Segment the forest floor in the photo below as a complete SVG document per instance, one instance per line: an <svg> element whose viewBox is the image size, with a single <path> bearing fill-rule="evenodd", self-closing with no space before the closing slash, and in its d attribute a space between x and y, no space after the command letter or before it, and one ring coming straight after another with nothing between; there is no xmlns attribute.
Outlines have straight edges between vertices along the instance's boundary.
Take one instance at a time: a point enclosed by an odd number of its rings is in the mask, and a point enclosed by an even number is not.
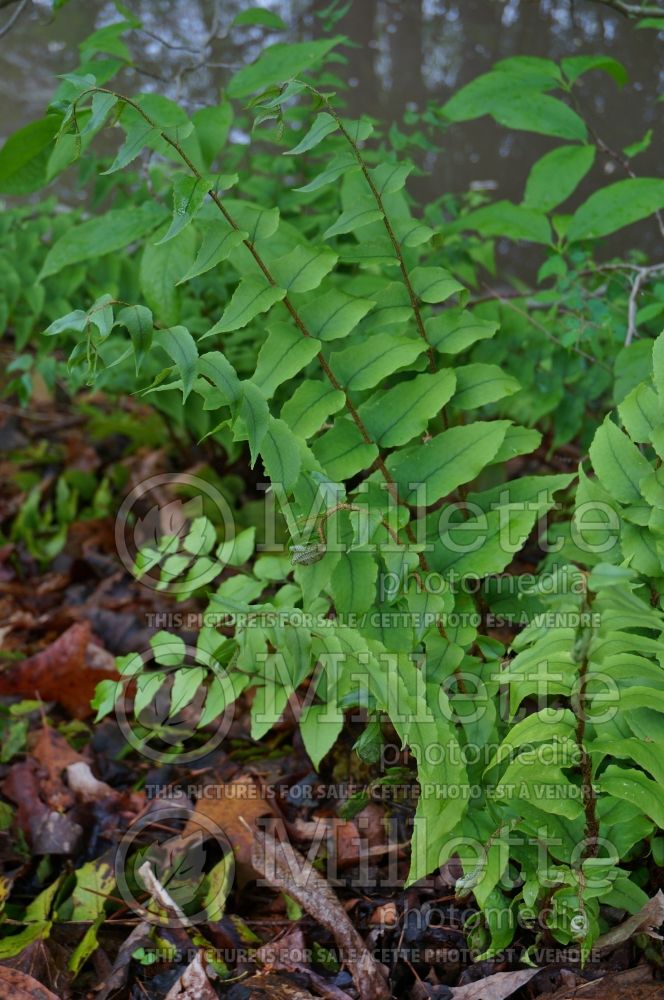
<svg viewBox="0 0 664 1000"><path fill-rule="evenodd" d="M156 445L163 433L151 415L129 402L120 415L98 398L76 411L47 402L26 411L0 404L0 794L0 904L4 908L0 952L0 998L169 998L330 998L387 996L468 1000L664 997L664 984L657 982L658 949L644 932L664 919L655 883L651 921L616 931L614 942L582 967L573 953L550 944L534 954L538 969L522 962L535 937L529 928L519 929L513 946L500 958L474 963L463 925L475 911L472 898L454 895L458 869L453 861L427 883L404 888L408 867L409 826L414 810L414 770L406 752L390 763L401 782L385 785L376 766L362 762L351 749L363 726L350 722L316 773L299 738L296 705L289 705L281 722L258 743L249 736L249 693L238 699L223 742L192 761L140 753L131 721L115 712L95 724L90 703L99 679L117 679L115 657L146 649L164 613L183 615L180 637L195 644L194 620L202 605L193 600L181 604L135 581L117 557L114 512L125 493L145 479L163 472L196 472L202 456ZM206 887L204 916L185 918L181 910L203 878ZM145 859L157 859L168 876L146 884L135 876ZM156 905L163 916L155 932ZM106 495L95 492L106 481Z"/></svg>

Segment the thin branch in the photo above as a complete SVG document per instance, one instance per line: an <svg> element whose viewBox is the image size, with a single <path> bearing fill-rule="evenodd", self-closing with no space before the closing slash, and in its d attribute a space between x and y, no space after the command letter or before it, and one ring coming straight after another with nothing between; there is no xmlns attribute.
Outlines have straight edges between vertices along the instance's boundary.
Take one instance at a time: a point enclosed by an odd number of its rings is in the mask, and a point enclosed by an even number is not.
<svg viewBox="0 0 664 1000"><path fill-rule="evenodd" d="M382 216L383 223L398 261L404 283L408 293L419 336L423 339L426 345L431 372L435 372L437 367L434 348L429 342L424 326L417 296L411 282L410 277L403 255L400 242L391 224L381 196L370 173L368 166L357 145L347 130L340 116L327 97L309 85L307 89L317 97L324 105L329 113L334 119L343 136L350 146Z"/></svg>
<svg viewBox="0 0 664 1000"><path fill-rule="evenodd" d="M632 4L628 3L623 0L591 0L594 2L610 8L628 19L636 19L649 16L664 17L664 7L648 5L649 4Z"/></svg>
<svg viewBox="0 0 664 1000"><path fill-rule="evenodd" d="M628 317L627 332L625 340L625 347L629 345L637 335L637 302L639 293L643 285L650 277L653 273L657 273L664 270L664 265L661 264L648 267L642 267L637 269L635 276L632 282L628 303Z"/></svg>
<svg viewBox="0 0 664 1000"><path fill-rule="evenodd" d="M26 6L27 6L28 0L21 0L21 1L18 7L12 14L4 26L0 30L0 38L4 37L11 29L21 15Z"/></svg>
<svg viewBox="0 0 664 1000"><path fill-rule="evenodd" d="M591 363L603 368L607 371L611 371L610 367L592 355L573 345L566 346L540 322L534 317L524 310L520 308L499 292L487 286L492 294L492 297L511 310L530 322L530 324L544 334L550 341L563 350L570 350Z"/></svg>
<svg viewBox="0 0 664 1000"><path fill-rule="evenodd" d="M591 136L598 148L624 170L630 179L636 179L638 175L634 171L628 158L621 152L614 149L606 143L598 133L583 111L577 97L570 87L569 94L574 108L586 125ZM661 235L664 236L664 218L658 209L654 213ZM664 7L659 11L664 18ZM607 0L600 0L601 3Z"/></svg>

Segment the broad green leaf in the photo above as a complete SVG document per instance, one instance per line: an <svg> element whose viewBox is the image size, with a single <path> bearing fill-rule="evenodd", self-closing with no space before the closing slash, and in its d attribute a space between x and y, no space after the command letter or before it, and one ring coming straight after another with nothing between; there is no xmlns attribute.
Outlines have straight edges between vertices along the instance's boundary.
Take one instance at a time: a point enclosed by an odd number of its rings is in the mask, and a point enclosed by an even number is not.
<svg viewBox="0 0 664 1000"><path fill-rule="evenodd" d="M81 130L81 135L85 135L92 134L102 127L111 111L117 104L119 99L115 94L109 93L95 92L92 97L90 117L85 125Z"/></svg>
<svg viewBox="0 0 664 1000"><path fill-rule="evenodd" d="M506 462L517 456L533 452L539 445L542 439L542 434L537 430L516 425L512 425L507 428L503 441L492 463Z"/></svg>
<svg viewBox="0 0 664 1000"><path fill-rule="evenodd" d="M389 456L386 463L398 486L402 499L408 503L427 506L450 494L460 485L472 481L486 465L493 461L509 425L506 421L478 422L466 426L454 427L439 434L427 443L398 451ZM423 487L418 494L417 484Z"/></svg>
<svg viewBox="0 0 664 1000"><path fill-rule="evenodd" d="M241 383L242 393L239 415L243 428L238 427L238 420L234 427L236 437L244 431L244 437L248 440L251 457L251 467L254 467L264 439L267 432L270 419L268 405L261 391L251 382L246 381Z"/></svg>
<svg viewBox="0 0 664 1000"><path fill-rule="evenodd" d="M11 135L0 149L0 193L10 195L26 195L38 190L46 184L46 169L55 138L62 120L59 115L50 115L31 123Z"/></svg>
<svg viewBox="0 0 664 1000"><path fill-rule="evenodd" d="M300 74L322 60L328 52L344 40L341 35L332 38L309 42L286 44L278 43L267 47L253 64L242 68L233 76L227 88L228 95L233 98L241 98L275 84L281 84Z"/></svg>
<svg viewBox="0 0 664 1000"><path fill-rule="evenodd" d="M301 459L298 443L292 431L284 421L270 417L267 431L260 447L262 461L266 472L271 482L281 484L285 490L290 490L295 484L300 473Z"/></svg>
<svg viewBox="0 0 664 1000"><path fill-rule="evenodd" d="M575 212L566 235L571 242L604 236L647 217L664 208L664 180L656 178L629 178L606 186L595 192Z"/></svg>
<svg viewBox="0 0 664 1000"><path fill-rule="evenodd" d="M525 761L518 758L509 765L495 791L500 800L514 803L513 809L521 805L558 815L573 821L582 811L582 807L576 786L572 784L560 767L554 764Z"/></svg>
<svg viewBox="0 0 664 1000"><path fill-rule="evenodd" d="M372 301L364 298L355 298L335 288L305 304L300 310L300 314L309 332L322 341L332 341L347 336L376 304Z"/></svg>
<svg viewBox="0 0 664 1000"><path fill-rule="evenodd" d="M602 70L614 79L619 86L623 86L628 80L628 75L624 65L617 60L607 56L580 55L563 58L561 62L562 69L568 81L573 84L581 75L595 69Z"/></svg>
<svg viewBox="0 0 664 1000"><path fill-rule="evenodd" d="M103 913L108 897L115 887L115 876L112 865L105 856L83 864L75 873L75 885L70 897L58 907L57 920L76 922L93 922Z"/></svg>
<svg viewBox="0 0 664 1000"><path fill-rule="evenodd" d="M248 201L237 199L225 198L224 202L227 209L241 230L246 231L249 242L254 243L268 239L276 232L279 225L279 211L278 207L268 208ZM216 210L213 218L219 218Z"/></svg>
<svg viewBox="0 0 664 1000"><path fill-rule="evenodd" d="M597 430L589 451L594 470L601 484L614 499L627 503L637 502L641 499L640 481L652 472L650 464L622 430L608 416Z"/></svg>
<svg viewBox="0 0 664 1000"><path fill-rule="evenodd" d="M332 573L331 582L331 591L338 614L362 613L368 610L375 602L378 565L372 553L363 551L343 552Z"/></svg>
<svg viewBox="0 0 664 1000"><path fill-rule="evenodd" d="M218 350L201 355L198 359L198 373L208 379L222 394L230 405L239 401L242 396L242 387L235 370L225 356Z"/></svg>
<svg viewBox="0 0 664 1000"><path fill-rule="evenodd" d="M191 266L194 257L196 237L193 228L189 227L164 244L146 244L142 255L139 272L140 287L147 304L161 322L170 326L176 325L180 318L180 294L176 286L181 277Z"/></svg>
<svg viewBox="0 0 664 1000"><path fill-rule="evenodd" d="M223 565L240 566L248 562L254 550L256 529L255 527L251 527L240 532L232 538L224 540L217 549L216 556Z"/></svg>
<svg viewBox="0 0 664 1000"><path fill-rule="evenodd" d="M604 793L624 800L636 806L647 816L654 820L660 829L664 829L664 793L659 785L642 772L632 768L623 768L611 763L597 780L599 787Z"/></svg>
<svg viewBox="0 0 664 1000"><path fill-rule="evenodd" d="M441 110L444 117L456 122L472 120L487 114L493 114L494 108L524 96L524 80L521 74L495 70L477 77L454 94ZM553 89L556 85L556 81L546 74L537 74L532 87L535 91Z"/></svg>
<svg viewBox="0 0 664 1000"><path fill-rule="evenodd" d="M108 175L123 169L133 162L144 149L160 136L160 130L137 117L127 128L125 138L117 154L110 167L103 171L103 175Z"/></svg>
<svg viewBox="0 0 664 1000"><path fill-rule="evenodd" d="M303 292L310 291L318 287L323 279L333 268L338 259L337 255L324 248L315 249L305 246L298 246L284 256L275 260L271 266L271 271L278 285L290 292Z"/></svg>
<svg viewBox="0 0 664 1000"><path fill-rule="evenodd" d="M528 716L514 725L492 757L485 769L485 773L511 755L513 751L526 744L552 742L556 737L567 738L574 738L576 723L573 713L568 709L562 709L544 708Z"/></svg>
<svg viewBox="0 0 664 1000"><path fill-rule="evenodd" d="M370 174L375 185L381 197L385 195L394 193L402 189L405 185L406 180L413 169L413 165L405 163L383 163L378 166L371 169Z"/></svg>
<svg viewBox="0 0 664 1000"><path fill-rule="evenodd" d="M323 234L324 239L337 235L353 232L369 224L379 221L383 218L382 212L377 209L372 200L371 204L361 204L350 209L342 213L334 224L327 228Z"/></svg>
<svg viewBox="0 0 664 1000"><path fill-rule="evenodd" d="M425 350L425 344L421 339L415 340L386 334L380 338L372 338L362 344L331 354L330 366L342 386L351 391L356 391L372 388L388 375L413 362ZM377 351L377 340L380 340L380 352Z"/></svg>
<svg viewBox="0 0 664 1000"><path fill-rule="evenodd" d="M500 201L462 215L449 226L451 231L461 231L473 229L485 236L503 236L511 239L546 244L551 243L551 229L548 219L543 214L507 201Z"/></svg>
<svg viewBox="0 0 664 1000"><path fill-rule="evenodd" d="M596 149L595 145L567 145L558 147L545 155L534 164L528 177L523 204L527 208L548 212L563 202L570 196L593 165Z"/></svg>
<svg viewBox="0 0 664 1000"><path fill-rule="evenodd" d="M546 94L539 93L516 94L507 102L493 107L491 114L498 123L510 128L584 142L587 138L587 130L583 119L565 103Z"/></svg>
<svg viewBox="0 0 664 1000"><path fill-rule="evenodd" d="M455 369L457 381L456 388L453 399L453 406L460 409L472 409L490 403L519 391L521 386L518 380L505 372L497 365L478 363L458 367Z"/></svg>
<svg viewBox="0 0 664 1000"><path fill-rule="evenodd" d="M332 115L326 112L320 112L311 127L305 135L296 146L289 150L285 151L282 155L299 155L315 147L328 135L335 131L338 127L336 122Z"/></svg>
<svg viewBox="0 0 664 1000"><path fill-rule="evenodd" d="M312 450L332 481L342 482L370 466L378 455L376 445L367 443L354 423L347 418L338 418L331 429L327 431L313 443Z"/></svg>
<svg viewBox="0 0 664 1000"><path fill-rule="evenodd" d="M182 389L183 399L187 398L192 388L197 369L198 353L195 341L187 329L183 326L177 326L166 329L155 330L153 335L154 343L164 349L176 366L182 382Z"/></svg>
<svg viewBox="0 0 664 1000"><path fill-rule="evenodd" d="M153 331L153 320L152 313L147 307L138 305L124 307L117 315L117 322L125 326L130 335L134 350L136 374L138 374L144 359L151 346Z"/></svg>
<svg viewBox="0 0 664 1000"><path fill-rule="evenodd" d="M664 332L655 339L652 348L652 360L653 380L660 402L664 407Z"/></svg>
<svg viewBox="0 0 664 1000"><path fill-rule="evenodd" d="M643 383L633 389L618 406L618 411L622 422L633 441L645 444L650 442L652 434L662 423L664 419L664 415L658 396L651 387Z"/></svg>
<svg viewBox="0 0 664 1000"><path fill-rule="evenodd" d="M300 717L299 725L306 752L309 756L315 769L318 769L322 759L332 748L343 727L343 715L339 712L337 718L330 718L330 710L328 705L312 704L305 708Z"/></svg>
<svg viewBox="0 0 664 1000"><path fill-rule="evenodd" d="M416 294L425 303L439 303L443 302L455 293L465 291L464 287L447 271L440 267L432 267L418 266L412 270L410 275L411 283Z"/></svg>
<svg viewBox="0 0 664 1000"><path fill-rule="evenodd" d="M202 339L221 333L239 329L245 326L256 316L268 310L277 302L283 299L286 294L285 289L270 284L262 277L249 276L242 279L235 291L220 320L206 333Z"/></svg>
<svg viewBox="0 0 664 1000"><path fill-rule="evenodd" d="M271 10L260 6L253 6L235 15L232 22L232 26L250 26L259 25L267 28L273 30L281 31L286 30L286 25L278 14Z"/></svg>
<svg viewBox="0 0 664 1000"><path fill-rule="evenodd" d="M165 235L160 239L156 245L160 245L170 240L185 228L192 220L203 203L207 195L209 184L206 178L198 178L187 175L178 175L173 184L173 217L170 225Z"/></svg>
<svg viewBox="0 0 664 1000"><path fill-rule="evenodd" d="M289 426L296 435L305 439L316 433L329 415L338 411L344 406L345 398L343 393L335 389L327 381L307 380L300 385L282 407L281 417Z"/></svg>
<svg viewBox="0 0 664 1000"><path fill-rule="evenodd" d="M320 342L314 338L306 338L293 324L281 323L272 323L266 340L260 350L252 380L260 389L267 400L272 396L279 385L290 379L309 364L316 356L320 348Z"/></svg>
<svg viewBox="0 0 664 1000"><path fill-rule="evenodd" d="M504 506L461 522L448 524L446 516L431 516L438 529L433 539L434 549L428 558L433 569L456 579L466 577L479 578L494 574L502 573L525 543L533 528L538 513L535 505L525 508L520 505L515 509Z"/></svg>
<svg viewBox="0 0 664 1000"><path fill-rule="evenodd" d="M223 100L219 104L201 108L194 112L191 119L194 125L195 132L203 163L205 169L209 169L220 151L226 143L228 135L233 119L233 108L229 101Z"/></svg>
<svg viewBox="0 0 664 1000"><path fill-rule="evenodd" d="M445 369L433 374L422 374L407 382L402 382L387 391L380 390L359 407L359 413L372 438L380 447L391 447L405 444L417 435L424 433L431 418L439 414L454 392L456 380L453 370Z"/></svg>
<svg viewBox="0 0 664 1000"><path fill-rule="evenodd" d="M221 216L218 220L205 222L200 224L203 231L203 240L193 264L178 283L182 283L206 272L213 268L222 261L227 259L234 248L248 238L248 233L242 230L234 230Z"/></svg>
<svg viewBox="0 0 664 1000"><path fill-rule="evenodd" d="M425 329L429 343L440 352L444 353L455 354L465 350L477 341L492 338L500 325L496 322L478 318L473 312L457 307L444 310L425 321Z"/></svg>
<svg viewBox="0 0 664 1000"><path fill-rule="evenodd" d="M103 215L92 218L69 229L50 248L43 265L38 280L56 273L69 265L101 257L127 246L154 230L162 222L165 213L162 207L149 201L137 206L111 210Z"/></svg>
<svg viewBox="0 0 664 1000"><path fill-rule="evenodd" d="M326 161L326 167L322 172L313 177L313 179L305 185L294 188L294 190L303 193L312 193L326 186L331 183L338 181L347 173L357 171L360 169L359 165L353 154L349 152L345 152L336 155L330 161Z"/></svg>

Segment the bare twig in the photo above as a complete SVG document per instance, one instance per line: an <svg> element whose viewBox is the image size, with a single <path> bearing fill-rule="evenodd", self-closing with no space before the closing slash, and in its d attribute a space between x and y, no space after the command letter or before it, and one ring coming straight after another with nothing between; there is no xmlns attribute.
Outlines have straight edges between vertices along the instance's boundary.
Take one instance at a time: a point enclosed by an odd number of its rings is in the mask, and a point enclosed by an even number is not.
<svg viewBox="0 0 664 1000"><path fill-rule="evenodd" d="M304 857L296 852L290 844L278 841L268 833L260 830L251 830L254 841L252 852L252 863L269 884L292 897L322 926L333 935L341 953L342 960L350 972L359 995L366 1000L386 1000L390 995L385 968L375 960L327 882Z"/></svg>
<svg viewBox="0 0 664 1000"><path fill-rule="evenodd" d="M649 278L652 274L664 271L664 264L640 267L635 269L635 275L632 282L628 303L628 315L627 332L625 340L625 347L629 345L637 335L637 322L636 318L637 314L638 296L643 285Z"/></svg>
<svg viewBox="0 0 664 1000"><path fill-rule="evenodd" d="M628 19L636 19L649 16L656 16L664 17L664 8L656 5L640 4L634 4L628 3L623 0L591 0L594 2L610 8Z"/></svg>
<svg viewBox="0 0 664 1000"><path fill-rule="evenodd" d="M19 5L9 18L5 25L0 30L0 38L4 37L9 32L20 16L27 5L28 0L21 0Z"/></svg>

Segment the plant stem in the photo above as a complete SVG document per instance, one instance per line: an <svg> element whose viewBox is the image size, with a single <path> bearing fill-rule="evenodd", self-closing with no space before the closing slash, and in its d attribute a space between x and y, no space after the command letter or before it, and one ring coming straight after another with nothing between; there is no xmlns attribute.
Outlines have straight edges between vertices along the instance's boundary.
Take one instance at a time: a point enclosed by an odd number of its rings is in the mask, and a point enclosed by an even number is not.
<svg viewBox="0 0 664 1000"><path fill-rule="evenodd" d="M585 826L586 844L582 858L596 857L598 849L599 825L596 809L596 803L593 786L593 775L592 760L586 749L585 742L587 715L586 717L586 693L588 678L588 666L589 648L592 635L591 629L582 625L577 634L574 658L578 666L578 696L572 699L572 706L577 720L575 737L580 756L580 763L583 803L586 820ZM587 595L582 606L583 616L591 610Z"/></svg>
<svg viewBox="0 0 664 1000"><path fill-rule="evenodd" d="M419 336L426 342L430 369L434 373L437 368L434 348L429 342L424 325L417 295L414 290L404 258L400 242L391 224L383 202L382 195L378 190L357 144L346 128L342 119L327 97L309 85L307 89L317 97L324 105L329 114L334 118L341 133L350 146L382 216L383 223L398 261L404 284L407 289Z"/></svg>

